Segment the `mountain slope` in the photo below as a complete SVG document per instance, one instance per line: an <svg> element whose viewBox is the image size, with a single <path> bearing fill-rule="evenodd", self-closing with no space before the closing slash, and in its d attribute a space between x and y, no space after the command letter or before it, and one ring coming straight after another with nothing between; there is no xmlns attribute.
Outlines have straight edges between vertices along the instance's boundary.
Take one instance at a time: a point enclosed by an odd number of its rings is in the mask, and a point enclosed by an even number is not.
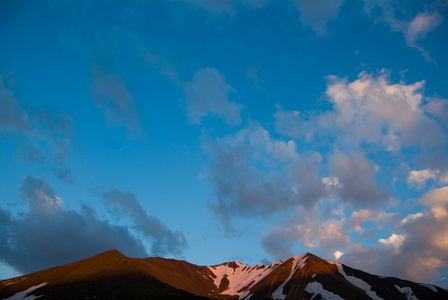
<svg viewBox="0 0 448 300"><path fill-rule="evenodd" d="M84 260L11 279L0 282L0 299L4 299L33 287L39 287L30 291L33 295L40 296L39 299L164 299L204 299L197 296L175 288L162 282L153 276L146 270L146 266L137 259L129 258L114 249Z"/></svg>
<svg viewBox="0 0 448 300"><path fill-rule="evenodd" d="M262 265L249 266L238 262L230 262L212 266L199 266L183 261L154 257L142 259L128 258L117 251L111 250L93 257L70 264L45 270L0 282L0 299L25 299L26 294L44 299L201 299L333 299L448 299L448 291L431 285L425 285L395 278L375 276L337 263L329 262L309 253L297 255L284 262L278 261L268 266Z"/></svg>

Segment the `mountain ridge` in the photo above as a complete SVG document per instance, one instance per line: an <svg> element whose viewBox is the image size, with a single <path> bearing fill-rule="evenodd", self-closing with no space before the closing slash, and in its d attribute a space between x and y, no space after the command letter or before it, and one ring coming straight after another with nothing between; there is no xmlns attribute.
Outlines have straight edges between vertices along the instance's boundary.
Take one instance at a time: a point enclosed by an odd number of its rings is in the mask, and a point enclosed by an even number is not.
<svg viewBox="0 0 448 300"><path fill-rule="evenodd" d="M137 258L130 258L115 250L111 250L79 261L6 280L0 281L0 299L24 299L27 295L41 299L112 299L279 299L283 300L296 299L419 299L448 299L448 291L436 286L422 284L391 277L383 277L367 273L342 264L326 261L310 253L299 254L285 261L277 261L270 265L258 265L250 266L237 261L233 261L211 266L198 266L183 260L167 259L159 257Z"/></svg>

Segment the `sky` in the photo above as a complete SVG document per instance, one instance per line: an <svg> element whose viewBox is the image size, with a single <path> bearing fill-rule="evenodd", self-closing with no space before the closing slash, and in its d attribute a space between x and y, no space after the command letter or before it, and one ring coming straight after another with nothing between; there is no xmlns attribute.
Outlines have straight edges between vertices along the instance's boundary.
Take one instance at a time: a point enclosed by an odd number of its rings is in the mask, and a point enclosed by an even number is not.
<svg viewBox="0 0 448 300"><path fill-rule="evenodd" d="M79 260L114 248L131 257L158 256L185 260L198 265L212 265L235 260L249 265L273 263L306 252L376 274L448 287L448 1L361 0L257 0L75 1L63 0L21 1L0 1L0 278L4 279Z"/></svg>

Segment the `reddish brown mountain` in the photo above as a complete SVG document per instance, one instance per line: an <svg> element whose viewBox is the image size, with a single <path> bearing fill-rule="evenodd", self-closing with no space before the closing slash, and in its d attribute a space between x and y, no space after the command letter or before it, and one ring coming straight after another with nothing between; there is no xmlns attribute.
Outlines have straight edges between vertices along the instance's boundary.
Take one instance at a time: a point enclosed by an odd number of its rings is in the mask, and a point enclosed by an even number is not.
<svg viewBox="0 0 448 300"><path fill-rule="evenodd" d="M435 286L415 283L400 279L373 275L339 264L326 261L309 253L298 255L284 262L278 261L268 266L261 265L249 266L236 262L231 262L208 267L194 265L184 261L152 257L143 259L128 258L117 251L112 250L84 260L7 280L0 281L0 299L96 299L286 299L433 299L448 299L448 291Z"/></svg>

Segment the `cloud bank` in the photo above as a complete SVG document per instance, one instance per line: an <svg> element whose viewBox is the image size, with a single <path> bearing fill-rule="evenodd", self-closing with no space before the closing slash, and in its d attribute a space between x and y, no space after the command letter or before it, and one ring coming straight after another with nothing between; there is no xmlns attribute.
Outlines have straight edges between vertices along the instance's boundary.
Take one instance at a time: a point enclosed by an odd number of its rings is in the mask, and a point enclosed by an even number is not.
<svg viewBox="0 0 448 300"><path fill-rule="evenodd" d="M0 220L1 224L0 237L0 260L20 272L24 274L86 258L111 249L117 249L127 255L135 257L146 257L147 253L141 242L133 237L126 228L112 224L100 218L94 210L88 206L83 205L80 212L73 210L68 210L64 208L63 200L57 196L55 191L49 181L45 178L29 176L22 180L20 191L28 205L29 210L16 216L11 215L8 211L0 209Z"/></svg>

